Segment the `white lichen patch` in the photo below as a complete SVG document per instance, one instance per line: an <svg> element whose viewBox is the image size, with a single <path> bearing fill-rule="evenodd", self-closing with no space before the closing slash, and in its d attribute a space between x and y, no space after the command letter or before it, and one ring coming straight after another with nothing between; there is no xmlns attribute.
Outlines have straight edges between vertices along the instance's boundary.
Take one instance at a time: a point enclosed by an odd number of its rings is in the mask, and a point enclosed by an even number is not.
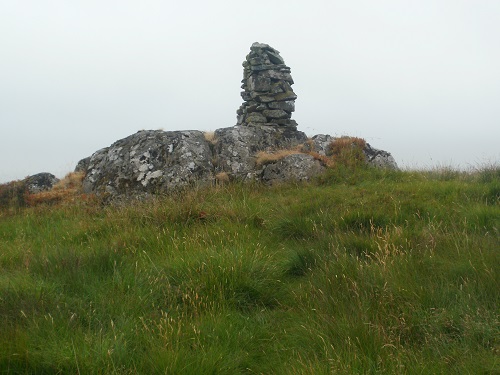
<svg viewBox="0 0 500 375"><path fill-rule="evenodd" d="M145 187L149 184L150 180L160 177L164 174L163 173L161 170L157 170L155 171L146 173L144 176L144 178L141 182L141 184Z"/></svg>

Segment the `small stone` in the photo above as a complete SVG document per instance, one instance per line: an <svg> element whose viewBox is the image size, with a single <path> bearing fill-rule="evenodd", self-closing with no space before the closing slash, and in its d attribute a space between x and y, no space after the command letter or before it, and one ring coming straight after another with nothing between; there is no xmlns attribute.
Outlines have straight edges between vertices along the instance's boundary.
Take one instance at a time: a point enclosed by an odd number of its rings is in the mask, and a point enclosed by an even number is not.
<svg viewBox="0 0 500 375"><path fill-rule="evenodd" d="M277 83L273 83L271 86L270 93L275 94L279 93L283 93L283 92L287 91L282 88L279 82Z"/></svg>
<svg viewBox="0 0 500 375"><path fill-rule="evenodd" d="M249 95L251 95L252 99L260 103L266 103L270 102L275 101L275 98L271 96L265 95L260 95L259 93L253 92Z"/></svg>
<svg viewBox="0 0 500 375"><path fill-rule="evenodd" d="M274 99L277 101L285 101L294 100L298 97L296 95L293 91L289 91L287 92L281 93L274 96Z"/></svg>
<svg viewBox="0 0 500 375"><path fill-rule="evenodd" d="M283 59L280 55L275 53L272 51L267 51L267 54L270 61L274 64L284 64L284 60Z"/></svg>
<svg viewBox="0 0 500 375"><path fill-rule="evenodd" d="M287 68L286 65L279 65L267 64L265 65L258 65L250 66L249 70L252 71L258 71L271 70L275 70L280 71L280 69Z"/></svg>
<svg viewBox="0 0 500 375"><path fill-rule="evenodd" d="M258 108L259 105L255 102L252 103L256 103L252 105L248 105L245 109L246 109L245 113L251 113L257 111L259 111Z"/></svg>
<svg viewBox="0 0 500 375"><path fill-rule="evenodd" d="M284 119L272 119L269 121L273 124L281 125L285 125L287 126L291 125L290 121L292 121L288 118Z"/></svg>
<svg viewBox="0 0 500 375"><path fill-rule="evenodd" d="M245 92L241 92L241 97L242 95L243 100L247 101L252 99L251 93L247 91L243 91Z"/></svg>
<svg viewBox="0 0 500 375"><path fill-rule="evenodd" d="M271 79L267 76L262 74L259 74L255 75L251 75L247 82L248 88L251 91L266 92L270 90L271 86Z"/></svg>
<svg viewBox="0 0 500 375"><path fill-rule="evenodd" d="M257 56L259 57L254 57L249 59L248 61L251 66L260 65L268 65L271 63L270 59L265 57L266 56Z"/></svg>
<svg viewBox="0 0 500 375"><path fill-rule="evenodd" d="M288 82L291 84L293 84L294 83L290 73L283 72L272 70L268 70L267 72L266 70L266 75L271 78L275 80L280 80Z"/></svg>
<svg viewBox="0 0 500 375"><path fill-rule="evenodd" d="M267 121L266 117L262 114L258 112L253 112L246 116L245 122L249 123L252 122L263 123L267 122Z"/></svg>
<svg viewBox="0 0 500 375"><path fill-rule="evenodd" d="M255 51L264 50L274 52L278 54L279 54L279 51L276 50L267 44L262 43L254 42L251 47L251 51Z"/></svg>
<svg viewBox="0 0 500 375"><path fill-rule="evenodd" d="M268 103L268 107L271 109L280 109L284 110L288 112L292 112L295 110L295 106L294 101L291 100L289 101L272 102Z"/></svg>
<svg viewBox="0 0 500 375"><path fill-rule="evenodd" d="M283 110L279 109L274 109L272 110L264 110L262 113L266 118L275 119L289 118L290 116L291 115L287 112Z"/></svg>

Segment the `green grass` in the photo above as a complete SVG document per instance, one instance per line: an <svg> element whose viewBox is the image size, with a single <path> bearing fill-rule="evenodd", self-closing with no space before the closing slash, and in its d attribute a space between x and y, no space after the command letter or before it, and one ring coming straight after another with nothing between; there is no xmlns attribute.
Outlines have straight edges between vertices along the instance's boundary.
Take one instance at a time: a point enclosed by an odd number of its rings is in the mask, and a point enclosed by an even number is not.
<svg viewBox="0 0 500 375"><path fill-rule="evenodd" d="M313 183L275 186L229 184L126 205L104 206L88 200L44 206L4 209L0 217L0 374L155 374L353 374L357 373L424 374L500 374L499 254L500 196L500 174L497 166L467 173L448 170L424 171L388 171L337 167Z"/></svg>

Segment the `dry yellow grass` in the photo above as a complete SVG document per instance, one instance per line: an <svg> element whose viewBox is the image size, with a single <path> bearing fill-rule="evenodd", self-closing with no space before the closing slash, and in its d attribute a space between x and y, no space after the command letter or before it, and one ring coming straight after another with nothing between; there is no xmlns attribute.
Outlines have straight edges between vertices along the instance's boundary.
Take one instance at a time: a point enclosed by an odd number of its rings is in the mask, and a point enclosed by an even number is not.
<svg viewBox="0 0 500 375"><path fill-rule="evenodd" d="M289 149L285 150L280 150L270 153L272 152L261 151L256 154L256 164L259 165L263 165L275 162L282 159L287 156L295 154L299 154L304 153L296 149Z"/></svg>
<svg viewBox="0 0 500 375"><path fill-rule="evenodd" d="M362 150L366 146L366 142L364 139L356 137L343 136L336 139L330 144L330 150L334 156L340 154L347 149L358 148Z"/></svg>
<svg viewBox="0 0 500 375"><path fill-rule="evenodd" d="M363 138L343 136L334 140L329 146L329 152L332 156L331 157L334 164L338 163L343 164L349 166L357 166L365 162L365 158L362 150L366 147L366 142Z"/></svg>
<svg viewBox="0 0 500 375"><path fill-rule="evenodd" d="M25 199L28 206L35 206L41 204L53 204L75 200L76 197L81 197L82 191L82 183L84 176L84 172L74 172L66 175L65 177L55 184L51 190L41 192L34 194L27 194Z"/></svg>
<svg viewBox="0 0 500 375"><path fill-rule="evenodd" d="M230 180L229 176L227 172L220 172L215 175L215 179L216 179L218 183L226 183L230 181Z"/></svg>
<svg viewBox="0 0 500 375"><path fill-rule="evenodd" d="M216 140L215 136L215 132L211 131L207 131L203 133L206 141L212 144L215 144Z"/></svg>

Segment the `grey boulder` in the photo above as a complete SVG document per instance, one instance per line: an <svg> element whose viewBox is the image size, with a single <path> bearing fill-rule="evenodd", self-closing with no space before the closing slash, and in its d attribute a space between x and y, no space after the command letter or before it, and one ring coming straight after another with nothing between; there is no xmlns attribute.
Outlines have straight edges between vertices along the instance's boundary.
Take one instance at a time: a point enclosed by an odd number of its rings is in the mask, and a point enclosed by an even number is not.
<svg viewBox="0 0 500 375"><path fill-rule="evenodd" d="M39 173L28 177L24 180L24 184L28 193L33 194L40 193L40 192L49 190L60 180L50 173L42 172L44 173Z"/></svg>
<svg viewBox="0 0 500 375"><path fill-rule="evenodd" d="M307 181L318 176L325 171L325 167L321 163L312 156L307 154L291 154L273 163L267 164L264 168L262 174L262 182L269 184L274 184L289 181Z"/></svg>
<svg viewBox="0 0 500 375"><path fill-rule="evenodd" d="M203 133L199 131L172 131L151 130L142 131L116 142L109 147L97 151L90 158L85 171L86 175L83 181L83 191L89 193L108 193L114 196L128 194L132 192L147 193L165 192L189 185L201 183L210 180L213 168L211 160L211 152Z"/></svg>
<svg viewBox="0 0 500 375"><path fill-rule="evenodd" d="M367 164L370 165L381 168L389 169L393 169L395 170L399 169L397 164L394 158L389 152L373 148L370 144L366 143L366 145L363 151L364 152Z"/></svg>
<svg viewBox="0 0 500 375"><path fill-rule="evenodd" d="M216 142L214 148L216 160L216 168L217 172L225 172L239 179L257 179L262 172L256 164L256 154L260 151L272 151L289 148L304 143L307 139L305 133L297 131L295 127L279 126L254 125L252 126L237 126L215 130L215 136Z"/></svg>

